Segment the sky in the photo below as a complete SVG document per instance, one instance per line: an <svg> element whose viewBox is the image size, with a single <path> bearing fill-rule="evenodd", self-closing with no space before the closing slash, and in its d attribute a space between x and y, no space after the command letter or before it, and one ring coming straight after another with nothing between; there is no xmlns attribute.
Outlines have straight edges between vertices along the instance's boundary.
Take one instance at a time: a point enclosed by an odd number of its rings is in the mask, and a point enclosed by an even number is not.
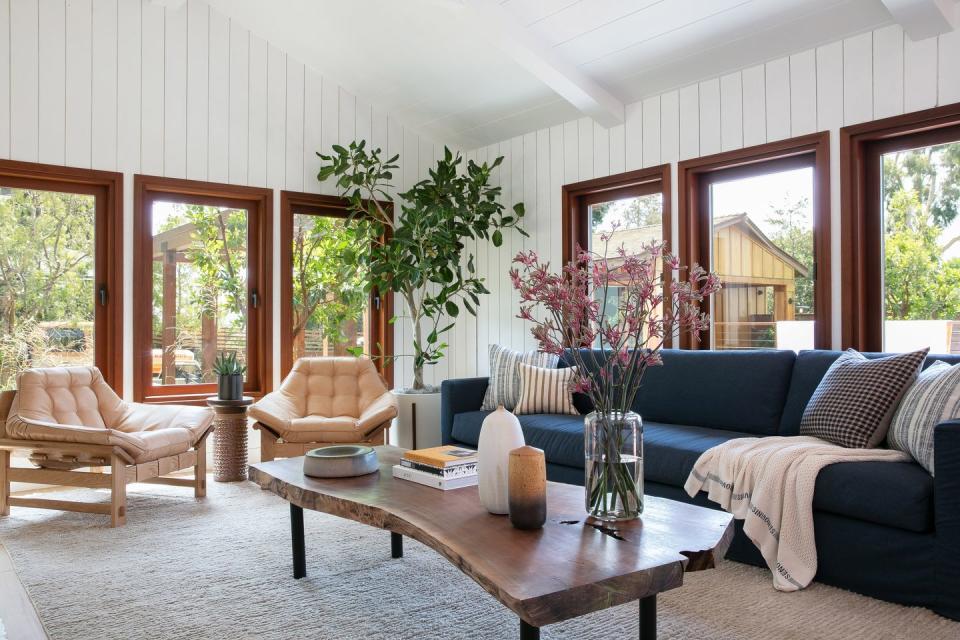
<svg viewBox="0 0 960 640"><path fill-rule="evenodd" d="M713 207L713 215L717 217L742 213L748 213L751 219L766 235L770 236L775 232L766 220L774 205L778 207L794 204L803 197L807 199L807 216L808 226L812 228L813 175L811 167L758 176L714 184L712 189Z"/></svg>

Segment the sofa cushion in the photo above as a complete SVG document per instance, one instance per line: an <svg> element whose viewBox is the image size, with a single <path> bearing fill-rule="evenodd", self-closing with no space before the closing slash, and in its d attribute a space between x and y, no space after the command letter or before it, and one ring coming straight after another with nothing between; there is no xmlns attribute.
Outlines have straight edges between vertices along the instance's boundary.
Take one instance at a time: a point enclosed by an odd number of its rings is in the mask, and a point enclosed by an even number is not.
<svg viewBox="0 0 960 640"><path fill-rule="evenodd" d="M756 437L751 434L734 431L686 425L668 424L648 421L644 421L644 479L659 483L682 487L695 463L701 454L712 447L735 438Z"/></svg>
<svg viewBox="0 0 960 640"><path fill-rule="evenodd" d="M815 485L814 510L824 511L851 518L918 532L925 532L933 529L933 479L924 469L914 462L894 462L867 461L831 464L820 471Z"/></svg>
<svg viewBox="0 0 960 640"><path fill-rule="evenodd" d="M579 415L551 414L529 414L517 416L520 422L526 444L544 450L546 461L556 464L579 468L584 467L584 448L583 437L584 417ZM485 411L473 411L455 415L453 423L452 436L458 442L471 446L477 446L483 419L491 412Z"/></svg>

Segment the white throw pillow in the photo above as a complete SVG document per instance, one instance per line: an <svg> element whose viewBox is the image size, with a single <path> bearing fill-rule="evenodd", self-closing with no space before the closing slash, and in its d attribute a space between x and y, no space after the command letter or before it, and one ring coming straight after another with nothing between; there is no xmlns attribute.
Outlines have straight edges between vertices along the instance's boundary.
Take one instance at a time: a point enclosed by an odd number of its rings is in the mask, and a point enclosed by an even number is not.
<svg viewBox="0 0 960 640"><path fill-rule="evenodd" d="M888 435L888 444L891 448L907 452L927 471L934 475L934 429L940 422L960 417L960 366L951 366L938 360L921 373L914 384L906 392L893 418Z"/></svg>
<svg viewBox="0 0 960 640"><path fill-rule="evenodd" d="M518 367L521 384L521 395L515 410L516 415L531 414L562 414L577 415L579 411L574 407L571 387L577 373L577 367L561 368L543 368L521 363Z"/></svg>
<svg viewBox="0 0 960 640"><path fill-rule="evenodd" d="M518 364L524 363L540 367L556 368L559 359L558 356L538 351L518 352L499 345L489 345L489 363L490 373L488 385L482 406L482 410L495 410L500 404L509 411L513 411L520 397L520 380L518 372Z"/></svg>

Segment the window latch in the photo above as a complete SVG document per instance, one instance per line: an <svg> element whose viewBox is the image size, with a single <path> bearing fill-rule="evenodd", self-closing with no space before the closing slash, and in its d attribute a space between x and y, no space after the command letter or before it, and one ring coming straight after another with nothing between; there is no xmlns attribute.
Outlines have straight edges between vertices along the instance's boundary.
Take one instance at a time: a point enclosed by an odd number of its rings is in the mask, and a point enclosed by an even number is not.
<svg viewBox="0 0 960 640"><path fill-rule="evenodd" d="M107 289L105 285L101 285L98 290L98 294L99 304L106 307L108 299L108 294Z"/></svg>
<svg viewBox="0 0 960 640"><path fill-rule="evenodd" d="M373 305L378 312L381 308L381 299L379 294L375 293L373 296Z"/></svg>
<svg viewBox="0 0 960 640"><path fill-rule="evenodd" d="M251 304L253 308L259 308L260 304L260 298L258 293L256 289L253 289L251 296Z"/></svg>

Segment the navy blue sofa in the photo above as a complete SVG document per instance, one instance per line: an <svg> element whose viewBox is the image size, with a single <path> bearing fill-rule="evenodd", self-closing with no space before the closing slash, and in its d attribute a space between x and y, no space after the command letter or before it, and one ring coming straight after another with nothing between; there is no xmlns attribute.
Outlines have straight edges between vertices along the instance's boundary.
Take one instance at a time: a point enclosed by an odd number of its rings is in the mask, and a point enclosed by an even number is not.
<svg viewBox="0 0 960 640"><path fill-rule="evenodd" d="M935 431L935 479L916 463L863 462L834 464L821 471L815 487L814 516L819 565L816 580L886 600L927 607L949 618L960 619L960 419L940 424ZM644 473L646 494L718 508L701 493L692 500L681 488L699 455L712 446L742 436L797 435L803 410L828 367L842 353L838 351L663 351L664 366L648 370L633 408L644 420ZM557 415L519 415L527 444L545 450L548 477L555 481L583 485L583 416ZM476 447L485 411L480 411L488 378L453 379L442 382L441 428L443 443ZM727 557L763 567L763 559L737 523L737 533ZM926 365L937 359L953 364L960 362L960 356L930 355ZM589 412L589 401L579 396L578 411Z"/></svg>

